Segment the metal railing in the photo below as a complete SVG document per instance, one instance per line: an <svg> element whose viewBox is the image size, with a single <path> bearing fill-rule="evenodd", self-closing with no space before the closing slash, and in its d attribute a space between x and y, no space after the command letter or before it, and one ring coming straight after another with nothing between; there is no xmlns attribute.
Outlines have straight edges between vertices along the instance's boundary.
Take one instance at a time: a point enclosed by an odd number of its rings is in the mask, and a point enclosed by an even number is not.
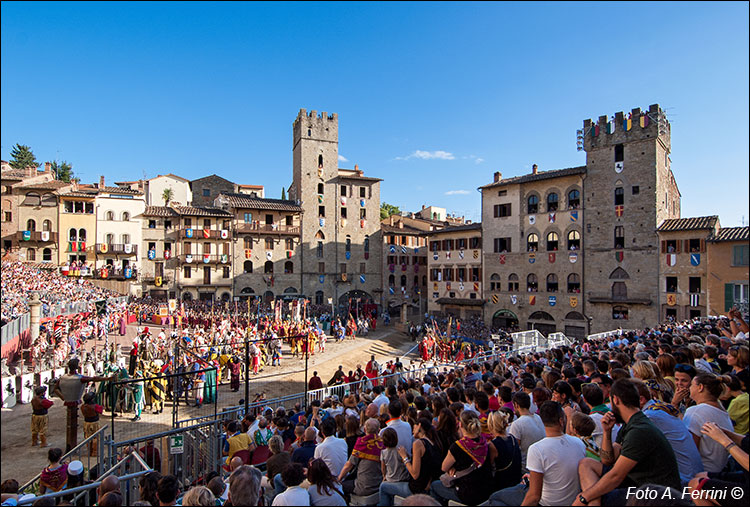
<svg viewBox="0 0 750 507"><path fill-rule="evenodd" d="M58 239L58 232L43 231L31 231L29 234L29 239L24 239L24 231L18 231L16 237L18 241L46 242L52 242L56 243ZM47 239L43 239L44 232L46 232Z"/></svg>
<svg viewBox="0 0 750 507"><path fill-rule="evenodd" d="M132 481L152 471L153 471L144 461L142 457L134 451L120 459L116 464L101 475L96 482L35 497L24 500L19 500L18 505L27 505L37 501L40 498L55 498L74 495L73 499L70 501L73 506L83 499L81 498L95 488L99 487L104 479L125 466L126 472L132 459L138 466L142 467L142 470L118 476L120 483L120 491L125 488L123 499L124 505L129 505L138 499L138 486L137 481Z"/></svg>
<svg viewBox="0 0 750 507"><path fill-rule="evenodd" d="M587 336L586 340L594 340L605 339L614 336L620 336L633 330L625 329L620 329L622 328L614 330L592 334Z"/></svg>
<svg viewBox="0 0 750 507"><path fill-rule="evenodd" d="M1 341L2 345L4 345L30 328L30 313L25 313L15 319L7 323L0 329Z"/></svg>
<svg viewBox="0 0 750 507"><path fill-rule="evenodd" d="M85 449L89 448L89 443L96 440L97 450L97 456L91 456L90 453L87 457L85 469L91 470L91 460L95 459L98 465L104 453L104 444L102 436L109 426L105 424L93 434L79 443L78 445L61 457L60 462L63 462L73 457L83 463L84 461L82 458ZM33 489L38 488L37 484L42 474L40 473L19 488L19 493L23 493L28 489Z"/></svg>
<svg viewBox="0 0 750 507"><path fill-rule="evenodd" d="M237 226L235 230L240 233L249 233L253 232L266 233L293 234L299 234L300 230L300 226L293 226L282 224L269 224L251 223L249 224L242 224Z"/></svg>

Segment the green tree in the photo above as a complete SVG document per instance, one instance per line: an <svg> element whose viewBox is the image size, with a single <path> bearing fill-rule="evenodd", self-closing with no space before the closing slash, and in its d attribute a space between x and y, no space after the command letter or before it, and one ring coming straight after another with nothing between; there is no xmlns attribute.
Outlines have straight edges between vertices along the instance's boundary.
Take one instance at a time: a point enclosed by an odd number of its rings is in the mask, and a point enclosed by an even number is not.
<svg viewBox="0 0 750 507"><path fill-rule="evenodd" d="M170 201L173 199L173 191L170 186L169 188L165 188L162 194L162 198L165 202L165 206L168 206Z"/></svg>
<svg viewBox="0 0 750 507"><path fill-rule="evenodd" d="M381 220L388 218L391 215L400 213L399 207L383 202L380 208L380 216Z"/></svg>
<svg viewBox="0 0 750 507"><path fill-rule="evenodd" d="M32 167L37 168L41 166L41 163L37 162L34 154L29 146L17 144L12 147L10 166L16 169L25 169L28 167Z"/></svg>
<svg viewBox="0 0 750 507"><path fill-rule="evenodd" d="M282 187L281 198L282 200L286 200L286 196L285 189L286 188Z"/></svg>
<svg viewBox="0 0 750 507"><path fill-rule="evenodd" d="M65 182L69 182L73 179L74 175L72 169L72 165L65 161L60 162L56 161L52 161L51 167L54 171L57 179Z"/></svg>

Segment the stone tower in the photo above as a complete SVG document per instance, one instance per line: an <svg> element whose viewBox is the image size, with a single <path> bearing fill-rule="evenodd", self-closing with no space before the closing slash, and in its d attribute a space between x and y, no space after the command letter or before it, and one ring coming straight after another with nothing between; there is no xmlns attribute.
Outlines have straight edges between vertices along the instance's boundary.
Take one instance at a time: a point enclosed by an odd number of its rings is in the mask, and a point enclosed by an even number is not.
<svg viewBox="0 0 750 507"><path fill-rule="evenodd" d="M597 122L588 119L583 122L583 146L586 153L587 173L584 182L584 224L582 260L584 264L584 312L591 319L591 333L616 328L639 328L652 326L659 320L659 244L656 228L664 219L680 217L680 194L670 166L670 125L663 110L657 105L651 105L648 111L633 109L629 115L619 111L612 117L600 116Z"/></svg>
<svg viewBox="0 0 750 507"><path fill-rule="evenodd" d="M314 303L327 304L329 297L339 304L350 299L362 301L362 310L366 301L378 303L381 289L381 250L374 245L380 245L379 194L379 179L364 176L357 166L352 170L338 168L338 115L301 109L293 124L293 180L290 190L290 199L299 200L303 209L301 235L302 292Z"/></svg>

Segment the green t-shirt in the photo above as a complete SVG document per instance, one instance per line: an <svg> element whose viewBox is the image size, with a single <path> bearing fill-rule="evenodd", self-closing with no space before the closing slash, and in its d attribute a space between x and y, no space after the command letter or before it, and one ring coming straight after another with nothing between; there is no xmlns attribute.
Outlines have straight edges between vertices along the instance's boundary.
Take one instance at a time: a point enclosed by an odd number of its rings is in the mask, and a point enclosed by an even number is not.
<svg viewBox="0 0 750 507"><path fill-rule="evenodd" d="M639 487L644 484L654 484L671 487L681 491L681 482L678 470L678 465L672 448L665 436L650 420L646 415L639 411L631 417L627 424L622 427L617 436L617 442L621 444L621 455L638 462L628 474L627 478Z"/></svg>

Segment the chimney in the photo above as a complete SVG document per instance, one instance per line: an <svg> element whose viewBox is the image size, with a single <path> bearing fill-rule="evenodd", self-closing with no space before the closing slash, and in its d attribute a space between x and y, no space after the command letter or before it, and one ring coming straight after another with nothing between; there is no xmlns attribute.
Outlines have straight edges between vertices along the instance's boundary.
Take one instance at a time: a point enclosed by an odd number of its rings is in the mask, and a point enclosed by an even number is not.
<svg viewBox="0 0 750 507"><path fill-rule="evenodd" d="M45 166L44 173L47 174L51 174L52 171L51 166L52 165L51 162L45 162Z"/></svg>
<svg viewBox="0 0 750 507"><path fill-rule="evenodd" d="M403 221L401 220L399 220L398 224L398 228L401 229L403 229L404 225L403 226Z"/></svg>
<svg viewBox="0 0 750 507"><path fill-rule="evenodd" d="M426 209L426 207L423 203L422 208L422 210Z"/></svg>
<svg viewBox="0 0 750 507"><path fill-rule="evenodd" d="M537 174L537 170L538 168L537 164L533 164L532 169L532 174Z"/></svg>
<svg viewBox="0 0 750 507"><path fill-rule="evenodd" d="M363 171L360 171L357 164L355 164L354 168L357 176L361 176L363 175Z"/></svg>
<svg viewBox="0 0 750 507"><path fill-rule="evenodd" d="M390 215L389 218L390 226L393 226L394 224L394 215Z"/></svg>
<svg viewBox="0 0 750 507"><path fill-rule="evenodd" d="M78 191L79 189L79 185L77 180L75 179L73 179L72 182L72 191Z"/></svg>
<svg viewBox="0 0 750 507"><path fill-rule="evenodd" d="M499 182L502 178L502 173L500 172L495 172L494 175L494 182Z"/></svg>
<svg viewBox="0 0 750 507"><path fill-rule="evenodd" d="M100 175L99 186L98 188L101 189L105 188L105 178L103 175L101 177Z"/></svg>

